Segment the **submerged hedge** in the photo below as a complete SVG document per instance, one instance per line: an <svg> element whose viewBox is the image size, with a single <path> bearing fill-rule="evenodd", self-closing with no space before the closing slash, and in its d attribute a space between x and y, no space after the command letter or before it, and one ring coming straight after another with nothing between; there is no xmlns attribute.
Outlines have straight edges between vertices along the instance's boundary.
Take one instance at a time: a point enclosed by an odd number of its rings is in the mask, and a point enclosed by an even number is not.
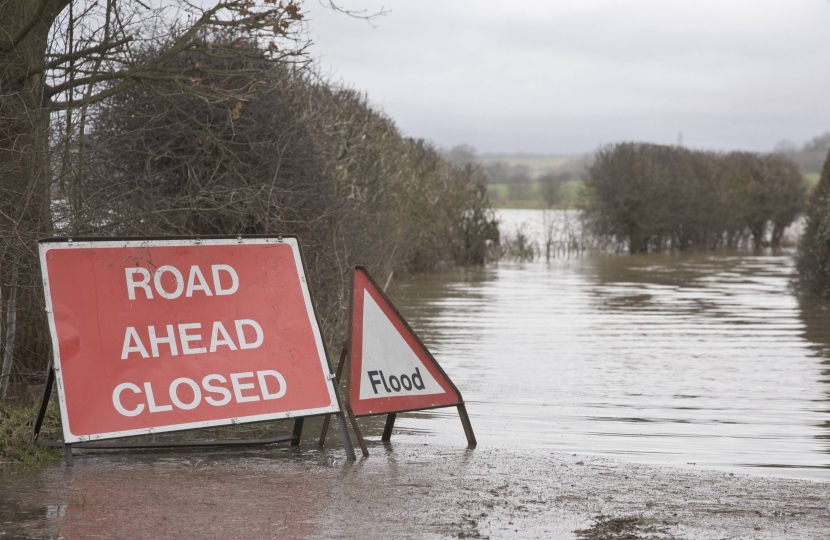
<svg viewBox="0 0 830 540"><path fill-rule="evenodd" d="M585 219L590 232L634 253L675 249L751 246L756 248L766 246L779 247L784 231L803 210L806 188L799 169L792 161L781 155L738 152L723 154L690 150L685 148L641 143L622 143L606 147L597 152L594 164L589 168L586 183Z"/></svg>
<svg viewBox="0 0 830 540"><path fill-rule="evenodd" d="M815 295L823 299L830 299L830 156L829 154L821 173L820 181L812 193L807 214L807 221L805 231L800 241L797 259L797 270L796 279L798 284L804 292Z"/></svg>

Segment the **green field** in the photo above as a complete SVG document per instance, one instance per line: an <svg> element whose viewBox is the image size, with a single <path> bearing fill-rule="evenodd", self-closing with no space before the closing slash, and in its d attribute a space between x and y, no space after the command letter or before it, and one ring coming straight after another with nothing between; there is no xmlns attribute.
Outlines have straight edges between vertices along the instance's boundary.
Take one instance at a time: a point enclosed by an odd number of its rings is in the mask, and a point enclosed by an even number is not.
<svg viewBox="0 0 830 540"><path fill-rule="evenodd" d="M488 193L494 206L504 208L508 207L519 208L546 208L547 204L541 194L541 182L533 182L520 187L512 186L505 183L493 184L488 185ZM578 180L566 181L560 185L560 192L561 202L555 206L562 208L573 208L577 205L584 182Z"/></svg>
<svg viewBox="0 0 830 540"><path fill-rule="evenodd" d="M590 158L590 154L553 154L549 155L533 154L504 154L490 153L477 156L477 162L485 168L495 165L501 165L507 168L505 179L513 174L525 175L532 181L524 183L513 184L494 178L495 182L488 186L490 199L495 207L532 208L547 208L548 204L545 200L540 177L549 173L557 174L566 173L572 174L576 178L581 178L585 170L585 165ZM584 183L580 180L574 179L559 184L559 200L555 207L572 208L576 206Z"/></svg>
<svg viewBox="0 0 830 540"><path fill-rule="evenodd" d="M494 207L501 208L548 208L542 196L540 182L532 182L521 187L510 189L511 186L505 183L489 184L488 189L488 194ZM555 206L561 208L573 208L577 206L584 182L579 180L567 181L561 185L561 204ZM809 192L819 183L820 173L805 173L803 177ZM552 160L554 156L539 156L548 158Z"/></svg>
<svg viewBox="0 0 830 540"><path fill-rule="evenodd" d="M820 179L820 173L804 173L803 176L805 183L808 187L808 191L812 191L812 190L818 183Z"/></svg>
<svg viewBox="0 0 830 540"><path fill-rule="evenodd" d="M504 154L486 153L478 156L478 162L482 165L486 166L492 164L501 163L511 167L520 166L528 167L530 176L534 178L551 171L560 170L565 167L576 162L580 162L586 158L587 154L557 155L511 154Z"/></svg>

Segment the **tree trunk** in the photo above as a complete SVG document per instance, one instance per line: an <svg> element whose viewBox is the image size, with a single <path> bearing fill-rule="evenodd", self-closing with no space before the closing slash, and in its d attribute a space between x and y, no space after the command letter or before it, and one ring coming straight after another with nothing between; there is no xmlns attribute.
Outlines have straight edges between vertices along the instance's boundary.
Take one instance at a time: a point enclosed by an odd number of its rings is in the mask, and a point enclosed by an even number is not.
<svg viewBox="0 0 830 540"><path fill-rule="evenodd" d="M9 297L7 305L5 336L5 346L3 350L3 356L2 369L0 372L0 404L4 402L11 382L11 370L13 362L15 345L17 313L17 288L13 285L9 291ZM12 280L13 284L17 281L15 276Z"/></svg>
<svg viewBox="0 0 830 540"><path fill-rule="evenodd" d="M753 237L754 249L759 251L764 245L764 239L766 227L766 222L759 224L755 224L749 228Z"/></svg>
<svg viewBox="0 0 830 540"><path fill-rule="evenodd" d="M44 66L50 29L57 15L66 5L66 0L0 0L0 265L4 270L3 285L15 288L17 329L13 351L17 356L17 365L33 368L42 367L46 332L37 251L37 240L51 233L50 188L51 179L49 131L50 123L50 103L43 95L46 89L43 76L39 72ZM14 283L4 281L15 275ZM7 351L10 344L7 334Z"/></svg>
<svg viewBox="0 0 830 540"><path fill-rule="evenodd" d="M646 237L641 228L635 225L631 225L629 228L628 239L629 237L629 254L644 253L648 251L648 246Z"/></svg>
<svg viewBox="0 0 830 540"><path fill-rule="evenodd" d="M43 75L36 72L44 65L49 31L60 3L47 0L8 0L0 3L0 191L0 208L4 213L2 231L22 234L40 232L49 224L49 182L50 170L49 147L49 132L50 110L44 96L45 85ZM13 42L15 37L21 37L23 30L32 27L18 43ZM26 237L15 237L18 242Z"/></svg>

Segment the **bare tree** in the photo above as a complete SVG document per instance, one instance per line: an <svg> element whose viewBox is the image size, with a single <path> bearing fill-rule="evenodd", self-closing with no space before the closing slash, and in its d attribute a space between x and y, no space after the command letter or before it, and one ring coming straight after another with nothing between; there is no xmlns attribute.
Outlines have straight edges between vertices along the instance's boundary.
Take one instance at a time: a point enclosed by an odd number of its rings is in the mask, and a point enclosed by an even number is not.
<svg viewBox="0 0 830 540"><path fill-rule="evenodd" d="M184 0L148 4L140 1L92 0L1 0L0 5L0 154L2 216L14 230L43 233L49 230L49 187L52 179L49 141L50 121L54 113L64 113L66 131L83 130L86 113L89 106L145 81L168 81L178 85L200 85L205 74L200 66L173 62L179 54L196 52L212 57L234 58L245 54L250 50L240 45L243 40L267 41L267 50L274 61L297 55L302 51L297 23L302 17L297 4L290 2L220 1L203 8ZM256 79L257 72L241 71L236 74ZM212 89L206 85L203 92L209 99ZM214 39L216 34L236 39ZM241 87L240 99L250 87Z"/></svg>
<svg viewBox="0 0 830 540"><path fill-rule="evenodd" d="M0 286L4 287L6 303L16 298L16 336L5 335L5 344L15 343L14 355L44 358L48 354L36 252L36 240L53 233L52 198L54 186L78 182L68 203L76 213L82 210L85 198L81 187L84 174L84 134L93 105L138 85L162 81L184 88L197 87L203 99L245 99L257 85L260 73L244 69L231 74L249 80L247 85L235 85L233 93L200 82L211 74L198 65L176 61L184 54L199 53L212 58L238 59L250 53L250 48L242 46L245 41L256 42L272 62L283 62L290 59L304 60L300 9L296 3L273 0L225 0L206 5L180 0L147 2L140 0L0 0Z"/></svg>
<svg viewBox="0 0 830 540"><path fill-rule="evenodd" d="M486 176L479 166L450 164L432 144L403 137L390 118L370 107L364 95L323 80L310 67L305 56L301 12L294 2L220 2L201 8L181 0L148 5L142 1L88 0L47 5L44 12L24 11L19 0L0 0L0 37L1 47L0 110L5 115L0 140L5 161L0 166L0 268L5 302L16 298L16 337L5 342L13 344L15 379L44 367L49 351L36 253L36 239L54 233L68 236L97 235L294 233L301 237L325 331L332 338L343 330L349 266L365 264L378 276L391 276L461 264L481 264L499 235L486 193ZM44 31L39 39L32 33L3 42L1 37L20 34L4 17L14 12ZM23 67L12 74L13 55Z"/></svg>

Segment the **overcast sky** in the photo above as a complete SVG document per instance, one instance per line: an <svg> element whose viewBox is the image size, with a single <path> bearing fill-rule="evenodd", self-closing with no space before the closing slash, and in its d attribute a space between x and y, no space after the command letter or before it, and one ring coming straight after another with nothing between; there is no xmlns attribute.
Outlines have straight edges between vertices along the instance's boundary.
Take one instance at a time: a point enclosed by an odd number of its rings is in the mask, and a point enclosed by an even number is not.
<svg viewBox="0 0 830 540"><path fill-rule="evenodd" d="M371 101L393 117L406 135L430 139L445 149L464 142L483 152L565 153L591 151L601 144L625 140L676 143L681 132L685 145L698 148L769 150L783 138L800 143L830 129L830 3L826 0L498 0L389 0L385 1L339 0L340 5L377 11L383 4L389 12L370 24L321 8L318 0L307 0L306 7L315 58L326 74L368 94Z"/></svg>

